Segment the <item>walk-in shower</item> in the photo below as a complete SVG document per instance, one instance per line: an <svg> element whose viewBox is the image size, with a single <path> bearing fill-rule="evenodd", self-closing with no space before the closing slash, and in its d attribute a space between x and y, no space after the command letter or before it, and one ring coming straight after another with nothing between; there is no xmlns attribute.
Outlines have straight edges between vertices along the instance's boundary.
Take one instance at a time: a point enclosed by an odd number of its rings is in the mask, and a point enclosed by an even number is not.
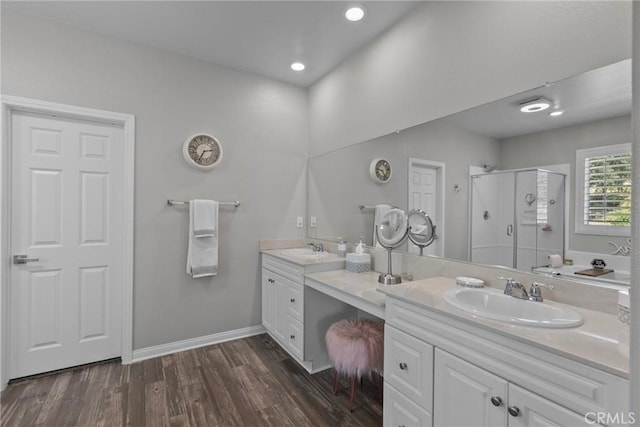
<svg viewBox="0 0 640 427"><path fill-rule="evenodd" d="M485 264L508 266L522 270L530 270L533 266L548 265L548 256L552 254L564 255L565 217L565 175L540 169L504 171L471 175L470 232L470 261Z"/></svg>

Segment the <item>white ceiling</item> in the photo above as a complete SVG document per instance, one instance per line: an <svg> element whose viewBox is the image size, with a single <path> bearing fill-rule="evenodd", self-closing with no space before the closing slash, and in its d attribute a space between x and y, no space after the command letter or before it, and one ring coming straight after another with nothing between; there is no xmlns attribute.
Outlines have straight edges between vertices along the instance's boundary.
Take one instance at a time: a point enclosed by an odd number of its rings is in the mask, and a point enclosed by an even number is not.
<svg viewBox="0 0 640 427"><path fill-rule="evenodd" d="M467 130L494 138L501 139L609 118L630 114L632 105L631 74L631 60L625 60L535 89L506 98L449 116L446 120ZM520 102L543 96L555 102L558 108L564 111L563 115L556 117L549 117L550 110L526 114L519 111Z"/></svg>
<svg viewBox="0 0 640 427"><path fill-rule="evenodd" d="M344 11L354 2L344 1L237 1L3 1L3 6L67 23L86 30L175 52L232 68L246 71L305 87L315 82L349 56L383 32L416 5L418 1L356 1L367 10L364 20L354 23L344 19ZM307 69L302 72L291 71L290 64L295 61L306 63Z"/></svg>

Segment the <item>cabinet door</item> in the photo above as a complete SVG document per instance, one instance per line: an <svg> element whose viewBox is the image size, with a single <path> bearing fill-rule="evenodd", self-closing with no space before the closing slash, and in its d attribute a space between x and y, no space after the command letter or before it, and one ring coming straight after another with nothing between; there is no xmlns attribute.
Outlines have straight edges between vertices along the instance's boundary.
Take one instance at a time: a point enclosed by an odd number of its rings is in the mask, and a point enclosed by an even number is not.
<svg viewBox="0 0 640 427"><path fill-rule="evenodd" d="M485 426L490 427L507 426L507 413L506 409L508 385L506 381L480 368L439 349L435 349L434 372L434 407L433 412L434 426L453 427L457 426L464 427L472 426L477 427Z"/></svg>
<svg viewBox="0 0 640 427"><path fill-rule="evenodd" d="M273 333L278 340L282 343L286 343L285 330L286 328L285 315L283 303L283 299L285 284L279 275L270 275L273 281L272 283L273 287L271 306L273 325Z"/></svg>
<svg viewBox="0 0 640 427"><path fill-rule="evenodd" d="M414 427L412 426L429 427L432 425L432 421L431 414L398 391L387 382L384 382L384 398L383 425L387 427Z"/></svg>
<svg viewBox="0 0 640 427"><path fill-rule="evenodd" d="M285 324L283 306L283 299L285 284L285 280L278 275L262 268L262 288L263 292L262 299L262 310L263 326L277 339L282 343L286 343L285 336Z"/></svg>
<svg viewBox="0 0 640 427"><path fill-rule="evenodd" d="M304 338L304 330L302 323L288 315L284 315L285 320L286 334L286 339L287 345L292 354L296 356L301 360L303 360Z"/></svg>
<svg viewBox="0 0 640 427"><path fill-rule="evenodd" d="M273 333L273 316L274 314L272 310L273 292L273 285L271 281L272 279L269 275L268 271L262 268L262 324L268 331Z"/></svg>
<svg viewBox="0 0 640 427"><path fill-rule="evenodd" d="M509 427L527 427L590 426L597 425L593 421L587 422L584 416L578 414L565 408L542 397L513 384L509 384L509 403L508 407L509 417Z"/></svg>
<svg viewBox="0 0 640 427"><path fill-rule="evenodd" d="M428 411L432 410L433 386L433 346L400 331L386 324L385 329L384 379L397 390Z"/></svg>
<svg viewBox="0 0 640 427"><path fill-rule="evenodd" d="M284 290L284 301L283 303L287 313L302 323L304 319L304 313L303 286L289 281L286 286Z"/></svg>

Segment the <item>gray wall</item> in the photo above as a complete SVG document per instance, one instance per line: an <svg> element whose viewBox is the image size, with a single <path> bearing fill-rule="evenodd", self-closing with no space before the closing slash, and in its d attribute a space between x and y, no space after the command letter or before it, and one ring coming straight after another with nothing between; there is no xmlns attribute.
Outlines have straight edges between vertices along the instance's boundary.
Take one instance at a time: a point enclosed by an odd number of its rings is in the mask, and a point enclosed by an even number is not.
<svg viewBox="0 0 640 427"><path fill-rule="evenodd" d="M2 93L131 114L136 115L134 307L134 349L157 345L261 324L258 239L274 236L296 236L295 217L304 215L307 147L307 122L306 93L302 89L249 74L230 70L193 59L79 30L5 9L2 15ZM187 210L183 207L166 207L167 198L188 200L192 198L239 199L243 204L236 210L221 207L220 219L219 276L192 281L185 273ZM217 136L223 145L224 157L222 164L211 172L201 172L187 166L181 152L183 140L195 132L209 132Z"/></svg>
<svg viewBox="0 0 640 427"><path fill-rule="evenodd" d="M318 228L310 230L310 237L342 236L351 242L357 241L360 236L365 236L365 243L371 243L373 228L373 212L360 212L358 206L362 204L369 205L384 203L408 209L408 157L445 163L445 229L439 224L438 232L445 242L445 257L466 260L468 243L468 182L470 165L497 164L500 157L498 141L456 128L443 119L421 125L322 155L311 158L309 162L309 196L308 215L317 217ZM369 175L369 163L376 157L385 157L391 162L393 172L391 181L382 185L374 184ZM453 189L456 183L462 189L457 192Z"/></svg>
<svg viewBox="0 0 640 427"><path fill-rule="evenodd" d="M624 116L603 120L580 125L570 126L554 130L535 133L519 137L505 139L500 142L501 150L501 168L510 169L532 167L555 164L570 164L571 172L567 178L569 183L570 192L569 203L567 207L567 214L569 218L569 241L566 247L570 250L604 253L611 253L615 249L606 242L612 241L621 244L626 244L626 238L611 236L599 236L574 233L575 221L576 150L586 148L627 143L631 142L631 125L630 116Z"/></svg>
<svg viewBox="0 0 640 427"><path fill-rule="evenodd" d="M136 174L134 344L135 349L260 324L259 266L256 245L257 238L299 236L294 217L304 215L305 169L310 122L311 152L317 154L375 138L479 104L630 57L630 2L425 2L389 31L310 88L308 95L302 89L150 48L108 38L4 9L2 16L2 93L134 114L136 118ZM242 206L236 212L224 210L221 215L220 276L193 282L184 275L186 212L164 206L168 197L184 199L199 197L241 200ZM219 137L225 148L224 164L209 174L187 168L179 150L185 137L196 131L208 131Z"/></svg>
<svg viewBox="0 0 640 427"><path fill-rule="evenodd" d="M310 123L310 154L318 154L377 137L536 87L631 57L631 2L518 1L514 2L469 1L423 2L399 23L311 87L309 93Z"/></svg>

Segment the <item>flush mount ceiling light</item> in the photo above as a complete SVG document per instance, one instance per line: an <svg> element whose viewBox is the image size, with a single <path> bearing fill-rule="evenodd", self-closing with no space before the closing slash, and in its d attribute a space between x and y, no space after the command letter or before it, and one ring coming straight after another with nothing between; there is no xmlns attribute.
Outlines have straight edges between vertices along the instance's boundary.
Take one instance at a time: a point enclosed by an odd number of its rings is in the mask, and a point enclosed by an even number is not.
<svg viewBox="0 0 640 427"><path fill-rule="evenodd" d="M303 63L299 62L295 62L291 64L291 69L295 71L302 71L305 69L305 65Z"/></svg>
<svg viewBox="0 0 640 427"><path fill-rule="evenodd" d="M549 108L553 105L553 101L547 98L543 97L539 97L527 100L520 103L519 104L520 111L526 113L543 111Z"/></svg>
<svg viewBox="0 0 640 427"><path fill-rule="evenodd" d="M353 22L359 21L364 18L365 13L364 9L362 7L358 6L353 6L346 10L345 15L346 19Z"/></svg>
<svg viewBox="0 0 640 427"><path fill-rule="evenodd" d="M551 116L554 117L562 115L565 112L561 110L557 110L555 111L554 111L548 114Z"/></svg>

